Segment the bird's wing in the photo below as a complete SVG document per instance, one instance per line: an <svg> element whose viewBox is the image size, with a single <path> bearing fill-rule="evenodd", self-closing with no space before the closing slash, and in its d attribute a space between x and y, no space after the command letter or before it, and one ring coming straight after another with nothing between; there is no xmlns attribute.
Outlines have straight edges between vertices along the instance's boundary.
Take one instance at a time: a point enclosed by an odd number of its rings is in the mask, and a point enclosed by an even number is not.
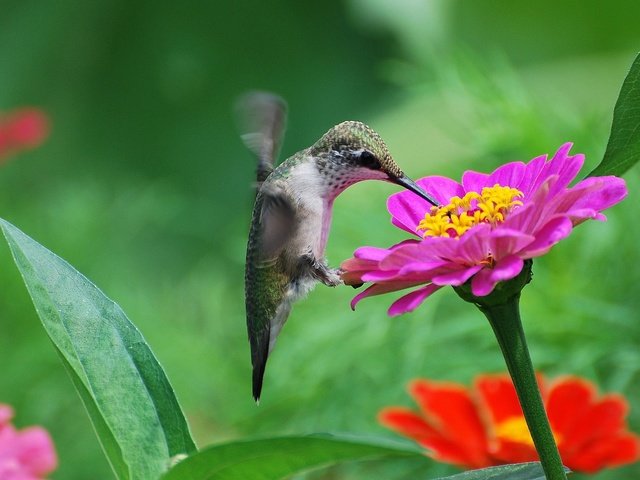
<svg viewBox="0 0 640 480"><path fill-rule="evenodd" d="M247 258L245 274L245 296L248 334L250 343L253 369L253 394L256 401L260 395L265 366L268 357L271 340L271 325L277 315L279 307L285 300L285 294L290 277L285 273L280 255L288 239L295 231L295 206L285 192L274 187L268 183L263 185L256 199L250 236L247 251Z"/></svg>
<svg viewBox="0 0 640 480"><path fill-rule="evenodd" d="M258 164L256 173L258 189L273 170L281 146L286 124L287 104L282 98L272 93L255 91L247 93L237 102L236 109L241 136L244 143L258 158Z"/></svg>
<svg viewBox="0 0 640 480"><path fill-rule="evenodd" d="M290 196L280 189L268 185L264 185L260 192L262 199L262 203L259 220L260 226L259 257L262 262L267 262L275 260L280 254L285 246L287 241L293 236L297 227L296 216L296 208L293 201Z"/></svg>

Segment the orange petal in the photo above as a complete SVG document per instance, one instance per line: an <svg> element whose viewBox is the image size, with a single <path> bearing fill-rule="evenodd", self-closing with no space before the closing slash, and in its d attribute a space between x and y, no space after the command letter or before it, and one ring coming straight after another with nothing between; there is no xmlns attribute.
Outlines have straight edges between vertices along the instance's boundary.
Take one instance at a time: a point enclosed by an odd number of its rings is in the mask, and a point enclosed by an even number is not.
<svg viewBox="0 0 640 480"><path fill-rule="evenodd" d="M467 451L466 445L458 443L447 438L429 424L423 417L408 409L400 407L389 407L384 409L379 413L378 418L381 424L416 441L423 447L429 451L429 455L438 460L471 469L491 466L486 457L476 458Z"/></svg>
<svg viewBox="0 0 640 480"><path fill-rule="evenodd" d="M515 388L508 374L486 374L477 376L474 382L474 386L476 391L479 396L478 402L484 419L492 424L498 423L515 416L523 416ZM536 373L537 382L543 399L546 397L546 380L543 374Z"/></svg>
<svg viewBox="0 0 640 480"><path fill-rule="evenodd" d="M502 463L514 463L534 461L539 458L534 447L530 444L497 437L495 435L497 425L517 417L523 418L523 413L513 384L508 374L495 374L493 375L479 375L474 383L484 418L489 423L491 432L490 449L491 455ZM544 397L545 378L539 374L537 380L541 391Z"/></svg>
<svg viewBox="0 0 640 480"><path fill-rule="evenodd" d="M400 407L389 407L380 411L378 415L378 421L383 425L401 434L418 441L428 437L439 435L438 431L427 423L424 418L409 409Z"/></svg>
<svg viewBox="0 0 640 480"><path fill-rule="evenodd" d="M568 458L579 452L588 445L603 438L610 438L625 430L625 418L628 408L626 401L621 395L607 395L602 397L600 401L587 408L574 427L570 430L565 431L562 441L562 453Z"/></svg>
<svg viewBox="0 0 640 480"><path fill-rule="evenodd" d="M522 463L526 462L537 461L539 458L534 447L520 442L514 442L506 440L498 440L491 446L491 455L502 463Z"/></svg>
<svg viewBox="0 0 640 480"><path fill-rule="evenodd" d="M487 435L474 403L467 389L462 385L449 382L434 382L426 380L416 380L410 386L410 392L431 424L440 431L443 437L462 447L467 452L468 464L479 465L488 465L487 450Z"/></svg>
<svg viewBox="0 0 640 480"><path fill-rule="evenodd" d="M545 404L546 409L552 429L557 433L560 438L560 443L562 446L564 440L570 437L570 432L581 422L583 417L594 402L596 394L596 389L592 383L577 377L565 377L555 381L550 388Z"/></svg>
<svg viewBox="0 0 640 480"><path fill-rule="evenodd" d="M479 393L479 402L488 421L493 425L500 423L510 418L517 416L523 416L522 410L519 403L515 389L509 376L505 374L498 374L494 375L481 375L476 378L474 383L476 391Z"/></svg>
<svg viewBox="0 0 640 480"><path fill-rule="evenodd" d="M582 449L570 458L562 458L566 465L571 469L578 472L593 473L607 467L614 467L634 462L640 459L640 437L628 432L625 432L616 437L610 438L601 438Z"/></svg>

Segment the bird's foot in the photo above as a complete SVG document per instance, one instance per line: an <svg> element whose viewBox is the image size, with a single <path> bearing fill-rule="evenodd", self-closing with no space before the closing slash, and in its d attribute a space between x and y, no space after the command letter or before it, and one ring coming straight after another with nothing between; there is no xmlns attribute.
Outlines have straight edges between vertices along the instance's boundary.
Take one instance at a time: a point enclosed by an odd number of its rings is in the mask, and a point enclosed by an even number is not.
<svg viewBox="0 0 640 480"><path fill-rule="evenodd" d="M313 277L317 280L328 286L334 287L343 284L341 277L342 270L338 269L331 269L323 262L319 261L311 252L303 256L303 259L309 268Z"/></svg>
<svg viewBox="0 0 640 480"><path fill-rule="evenodd" d="M326 269L326 273L325 277L320 279L325 285L333 287L343 284L341 277L342 271L341 269Z"/></svg>

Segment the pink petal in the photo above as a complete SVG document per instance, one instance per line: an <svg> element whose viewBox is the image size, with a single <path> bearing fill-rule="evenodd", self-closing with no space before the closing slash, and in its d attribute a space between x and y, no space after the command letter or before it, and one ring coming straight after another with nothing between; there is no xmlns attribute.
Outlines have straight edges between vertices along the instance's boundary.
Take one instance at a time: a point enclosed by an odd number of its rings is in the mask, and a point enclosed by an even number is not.
<svg viewBox="0 0 640 480"><path fill-rule="evenodd" d="M402 191L390 196L387 202L387 207L389 212L392 216L392 223L396 226L414 235L418 235L417 230L418 224L424 217L426 213L430 211L431 205L413 193L408 191ZM449 203L451 196L463 194L462 187L456 182L445 177L426 177L415 182L430 193L441 203Z"/></svg>
<svg viewBox="0 0 640 480"><path fill-rule="evenodd" d="M456 239L444 237L428 237L419 242L403 245L395 249L385 258L380 263L380 269L399 269L412 262L440 262L444 258L450 259L452 254L455 250L457 243Z"/></svg>
<svg viewBox="0 0 640 480"><path fill-rule="evenodd" d="M11 424L7 424L0 431L0 478L4 479L29 480L38 480L55 469L57 465L57 456L51 439L48 433L40 427L31 427L21 430L17 430Z"/></svg>
<svg viewBox="0 0 640 480"><path fill-rule="evenodd" d="M575 225L587 219L596 217L598 211L609 207L622 200L627 195L627 190L623 180L615 177L591 177L579 182L576 186L559 193L552 198L547 198L544 202L540 202L542 209L541 217L552 217L560 214L572 217ZM543 224L547 222L538 222Z"/></svg>
<svg viewBox="0 0 640 480"><path fill-rule="evenodd" d="M527 171L525 175L525 180L522 184L520 190L528 197L540 187L544 182L548 181L549 177L554 176L558 178L557 187L550 189L550 195L553 196L566 187L575 177L581 168L584 161L584 155L567 156L572 146L572 143L566 143L558 149L550 161L542 163L540 159L544 157L538 157L532 160L527 166Z"/></svg>
<svg viewBox="0 0 640 480"><path fill-rule="evenodd" d="M548 176L557 175L559 179L549 195L554 196L558 193L566 188L573 181L583 165L584 161L584 154L578 154L570 157L568 153L572 146L572 143L566 143L559 149L551 160L547 165L547 169L542 173Z"/></svg>
<svg viewBox="0 0 640 480"><path fill-rule="evenodd" d="M429 284L419 289L413 291L394 302L389 308L388 313L391 316L395 316L415 310L423 301L436 291L442 287L433 284Z"/></svg>
<svg viewBox="0 0 640 480"><path fill-rule="evenodd" d="M488 184L486 186L491 187L497 184L504 186L515 187L520 185L523 178L524 179L526 167L524 163L520 162L513 162L501 166L492 173L487 180Z"/></svg>
<svg viewBox="0 0 640 480"><path fill-rule="evenodd" d="M458 248L446 257L457 263L472 265L477 264L485 260L489 254L489 237L491 233L491 229L490 225L482 223L475 226L469 230L458 240L453 245Z"/></svg>
<svg viewBox="0 0 640 480"><path fill-rule="evenodd" d="M365 260L357 258L351 258L342 262L341 266L342 270L344 270L350 273L366 271L376 268L379 262L371 260Z"/></svg>
<svg viewBox="0 0 640 480"><path fill-rule="evenodd" d="M523 259L514 254L499 261L491 268L485 268L477 273L472 279L472 293L476 296L485 296L492 292L498 282L508 280L515 277L521 272L524 263Z"/></svg>
<svg viewBox="0 0 640 480"><path fill-rule="evenodd" d="M519 231L506 228L499 228L491 232L490 241L490 247L494 258L498 261L517 252L534 241L536 237Z"/></svg>
<svg viewBox="0 0 640 480"><path fill-rule="evenodd" d="M354 252L354 257L343 261L341 265L343 272L341 276L345 284L352 285L363 282L362 278L366 273L379 270L379 260L383 258L390 253L388 249L384 249L373 247L361 247Z"/></svg>
<svg viewBox="0 0 640 480"><path fill-rule="evenodd" d="M566 217L558 217L549 221L542 229L537 232L535 241L525 247L520 254L524 258L533 258L547 253L550 248L561 240L565 238L571 233L573 226L571 220Z"/></svg>
<svg viewBox="0 0 640 480"><path fill-rule="evenodd" d="M419 179L416 183L426 191L434 196L436 200L442 204L445 204L449 203L450 199L455 196L464 196L465 191L461 184L449 178L441 176L430 176ZM422 200L430 210L431 205Z"/></svg>
<svg viewBox="0 0 640 480"><path fill-rule="evenodd" d="M414 235L419 236L417 229L418 225L430 208L430 205L424 200L416 196L413 192L402 191L390 196L387 201L387 208L392 217L392 224Z"/></svg>
<svg viewBox="0 0 640 480"><path fill-rule="evenodd" d="M537 157L536 157L526 164L525 173L519 186L513 186L523 192L526 199L537 187L542 182L538 180L546 164L547 160L547 155L542 155Z"/></svg>
<svg viewBox="0 0 640 480"><path fill-rule="evenodd" d="M556 175L560 176L562 170L565 166L568 157L568 153L572 146L572 143L566 143L561 146L551 159L545 163L537 179L537 184L533 185L536 187L546 180L549 176Z"/></svg>
<svg viewBox="0 0 640 480"><path fill-rule="evenodd" d="M585 221L591 219L601 221L606 221L606 216L600 213L593 209L585 208L583 209L571 209L570 213L568 213L568 218L570 218L574 227Z"/></svg>
<svg viewBox="0 0 640 480"><path fill-rule="evenodd" d="M384 270L374 269L363 274L361 278L362 282L382 282L391 281L398 278L398 270Z"/></svg>
<svg viewBox="0 0 640 480"><path fill-rule="evenodd" d="M0 404L0 429L12 419L14 415L14 412L11 406L4 404Z"/></svg>
<svg viewBox="0 0 640 480"><path fill-rule="evenodd" d="M600 211L608 208L620 202L627 196L628 192L625 181L621 178L609 176L603 177L590 177L582 181L573 188L588 186L593 187L587 195L585 195L576 201L569 213L574 209L591 208Z"/></svg>
<svg viewBox="0 0 640 480"><path fill-rule="evenodd" d="M578 154L567 158L559 173L558 172L559 178L557 183L556 183L554 191L551 192L553 195L563 189L568 187L570 183L574 180L584 164L584 154Z"/></svg>
<svg viewBox="0 0 640 480"><path fill-rule="evenodd" d="M439 275L433 277L432 281L434 284L442 286L447 285L458 286L463 284L476 273L484 267L483 265L476 265L470 267L464 268Z"/></svg>
<svg viewBox="0 0 640 480"><path fill-rule="evenodd" d="M462 178L462 184L464 188L465 192L480 192L482 188L488 185L488 181L489 175L483 173L472 171L464 171Z"/></svg>
<svg viewBox="0 0 640 480"><path fill-rule="evenodd" d="M390 282L417 282L424 283L430 281L432 276L439 274L450 269L451 262L442 261L432 262L416 262L406 263L400 270L388 270L374 269L362 275L362 281L367 282L387 283Z"/></svg>
<svg viewBox="0 0 640 480"><path fill-rule="evenodd" d="M451 261L441 260L435 261L413 262L406 265L401 268L398 273L400 275L404 275L419 274L423 276L436 272L449 269L451 264Z"/></svg>
<svg viewBox="0 0 640 480"><path fill-rule="evenodd" d="M524 265L524 261L521 257L514 255L505 258L497 262L491 270L490 275L491 280L496 282L509 280L517 276L521 272Z"/></svg>
<svg viewBox="0 0 640 480"><path fill-rule="evenodd" d="M341 268L342 272L341 277L343 281L346 285L355 285L363 282L362 277L365 274L371 271L375 271L378 267L378 262L370 260L365 260L354 258L350 258L341 263Z"/></svg>
<svg viewBox="0 0 640 480"><path fill-rule="evenodd" d="M507 217L501 226L502 228L528 233L535 231L535 227L542 217L543 211L543 204L535 201L531 201L522 206L514 209Z"/></svg>
<svg viewBox="0 0 640 480"><path fill-rule="evenodd" d="M485 296L489 294L494 289L496 282L491 280L490 275L490 269L484 268L474 275L471 280L472 293L476 296Z"/></svg>
<svg viewBox="0 0 640 480"><path fill-rule="evenodd" d="M410 245L401 247L394 250L387 255L380 263L380 268L386 270L397 270L405 266L406 264L414 262L422 262L426 260L423 254L424 249L421 243L417 243Z"/></svg>
<svg viewBox="0 0 640 480"><path fill-rule="evenodd" d="M57 456L51 439L48 433L43 429L39 427L30 427L19 431L16 445L17 451L17 458L25 470L34 475L42 476L47 474L54 470L57 466Z"/></svg>
<svg viewBox="0 0 640 480"><path fill-rule="evenodd" d="M549 163L552 165L562 165L562 163L567 157L569 152L573 145L573 142L566 142L560 147L554 155Z"/></svg>
<svg viewBox="0 0 640 480"><path fill-rule="evenodd" d="M549 213L549 209L547 203L547 198L550 190L557 179L557 176L550 176L530 196L529 198L525 198L525 205L515 209L506 219L501 228L507 228L530 234L534 234L540 224L544 224Z"/></svg>
<svg viewBox="0 0 640 480"><path fill-rule="evenodd" d="M407 282L397 281L399 282L382 283L378 284L378 283L373 284L353 298L350 304L353 311L359 302L366 297L374 296L415 286L423 284L423 281L415 282Z"/></svg>
<svg viewBox="0 0 640 480"><path fill-rule="evenodd" d="M379 261L389 254L389 249L374 247L365 246L359 248L355 250L354 254L354 258L368 260Z"/></svg>

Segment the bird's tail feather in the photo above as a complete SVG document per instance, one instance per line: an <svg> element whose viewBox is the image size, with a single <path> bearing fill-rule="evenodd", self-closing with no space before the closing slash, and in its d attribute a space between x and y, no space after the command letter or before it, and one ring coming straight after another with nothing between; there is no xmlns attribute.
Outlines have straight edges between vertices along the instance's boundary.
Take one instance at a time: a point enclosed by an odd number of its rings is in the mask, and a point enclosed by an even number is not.
<svg viewBox="0 0 640 480"><path fill-rule="evenodd" d="M254 400L259 403L262 389L265 370L269 352L270 333L269 329L265 329L265 330L254 335L252 339L250 336L250 341L252 353L252 364L253 368L252 381L252 391Z"/></svg>

